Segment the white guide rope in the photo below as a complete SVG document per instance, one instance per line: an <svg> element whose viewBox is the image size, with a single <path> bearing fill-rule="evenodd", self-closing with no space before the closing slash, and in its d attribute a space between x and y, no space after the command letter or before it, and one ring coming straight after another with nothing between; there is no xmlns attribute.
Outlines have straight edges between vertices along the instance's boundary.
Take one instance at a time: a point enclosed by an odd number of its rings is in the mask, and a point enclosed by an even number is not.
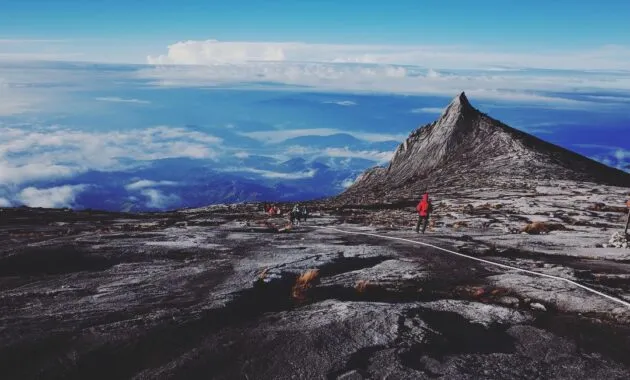
<svg viewBox="0 0 630 380"><path fill-rule="evenodd" d="M566 282L580 288L608 299L624 306L630 308L630 302L625 301L616 297L608 295L599 291L586 286L574 281L561 277L537 272L519 268L495 262L471 256L456 252L427 243L419 241L398 237L381 235L372 233L343 230L331 227L317 226L312 226L316 228L329 230L347 234L362 235L376 237L385 239L396 240L431 247L435 249L465 258L511 270L522 272L537 276L544 277Z"/></svg>

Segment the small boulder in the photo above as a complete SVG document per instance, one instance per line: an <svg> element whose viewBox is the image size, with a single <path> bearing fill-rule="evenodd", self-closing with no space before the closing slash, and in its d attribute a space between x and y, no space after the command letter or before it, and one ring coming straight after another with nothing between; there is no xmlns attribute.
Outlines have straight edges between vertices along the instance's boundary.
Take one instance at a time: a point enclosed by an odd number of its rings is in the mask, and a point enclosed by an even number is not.
<svg viewBox="0 0 630 380"><path fill-rule="evenodd" d="M611 237L608 242L609 243L605 246L611 247L618 248L623 248L627 249L629 241L627 236L620 232L615 232Z"/></svg>
<svg viewBox="0 0 630 380"><path fill-rule="evenodd" d="M536 311L540 311L544 312L547 311L546 307L543 305L539 303L531 303L530 306L531 309Z"/></svg>

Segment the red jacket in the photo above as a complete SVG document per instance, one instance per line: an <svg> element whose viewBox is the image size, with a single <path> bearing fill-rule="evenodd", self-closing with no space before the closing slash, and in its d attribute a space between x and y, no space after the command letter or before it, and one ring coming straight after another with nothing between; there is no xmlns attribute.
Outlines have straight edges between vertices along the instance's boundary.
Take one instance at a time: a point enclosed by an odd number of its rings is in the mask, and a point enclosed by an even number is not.
<svg viewBox="0 0 630 380"><path fill-rule="evenodd" d="M429 201L429 196L428 194L424 194L422 199L417 206L417 210L420 216L428 216L428 215L431 211L431 205Z"/></svg>

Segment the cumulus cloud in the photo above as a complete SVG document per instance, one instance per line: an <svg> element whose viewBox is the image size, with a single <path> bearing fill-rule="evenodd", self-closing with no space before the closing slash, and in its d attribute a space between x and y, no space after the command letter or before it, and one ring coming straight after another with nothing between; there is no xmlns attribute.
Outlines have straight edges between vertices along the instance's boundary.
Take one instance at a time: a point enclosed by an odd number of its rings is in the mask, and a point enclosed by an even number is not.
<svg viewBox="0 0 630 380"><path fill-rule="evenodd" d="M88 187L85 185L75 185L73 186L68 185L63 186L41 189L34 187L27 187L20 192L18 196L18 200L25 205L32 207L57 208L66 207L71 207L75 206L75 202L76 196Z"/></svg>
<svg viewBox="0 0 630 380"><path fill-rule="evenodd" d="M166 186L174 186L178 184L177 182L164 180L160 181L144 180L138 180L127 185L124 187L128 190L138 190L151 187Z"/></svg>
<svg viewBox="0 0 630 380"><path fill-rule="evenodd" d="M11 207L12 205L12 204L8 199L0 197L0 207Z"/></svg>
<svg viewBox="0 0 630 380"><path fill-rule="evenodd" d="M41 163L36 162L23 164L24 165L13 165L9 162L4 162L0 161L0 183L5 184L19 184L33 181L69 177L80 172L79 168L60 165ZM0 154L0 160L2 157Z"/></svg>
<svg viewBox="0 0 630 380"><path fill-rule="evenodd" d="M267 44L248 42L221 42L216 40L196 41L188 40L190 41L182 41L168 46L168 54L154 57L149 56L147 61L151 64L200 64L223 63L231 63L253 61L281 61L285 60L284 50L290 49L293 44L279 44L275 43Z"/></svg>
<svg viewBox="0 0 630 380"><path fill-rule="evenodd" d="M158 190L154 189L145 189L141 191L141 194L147 198L145 205L150 208L163 209L176 206L180 203L181 199L177 195L173 194L165 194Z"/></svg>
<svg viewBox="0 0 630 380"><path fill-rule="evenodd" d="M150 101L132 98L109 97L108 97L97 97L96 100L106 102L123 103L144 104L148 104L152 103Z"/></svg>
<svg viewBox="0 0 630 380"><path fill-rule="evenodd" d="M242 159L248 158L250 156L249 153L242 151L238 152L237 152L233 155L237 158Z"/></svg>

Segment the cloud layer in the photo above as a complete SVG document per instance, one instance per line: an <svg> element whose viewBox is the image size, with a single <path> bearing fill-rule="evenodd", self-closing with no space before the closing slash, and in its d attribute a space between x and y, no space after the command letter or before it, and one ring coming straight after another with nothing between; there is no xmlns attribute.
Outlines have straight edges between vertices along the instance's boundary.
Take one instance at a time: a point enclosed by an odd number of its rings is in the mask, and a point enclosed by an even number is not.
<svg viewBox="0 0 630 380"><path fill-rule="evenodd" d="M0 142L0 183L7 185L18 185L32 181L67 177L90 170L119 170L147 161L169 158L215 159L218 155L216 148L223 140L211 135L182 128L162 126L126 131L91 132L70 129L57 126L27 128L8 127L0 124L0 136L5 137Z"/></svg>
<svg viewBox="0 0 630 380"><path fill-rule="evenodd" d="M118 103L122 103L143 104L149 104L152 102L148 101L139 99L132 98L110 97L97 97L96 100L101 101Z"/></svg>
<svg viewBox="0 0 630 380"><path fill-rule="evenodd" d="M588 70L628 70L627 64L630 60L630 47L609 45L590 50L570 51L514 52L496 52L483 47L467 46L356 45L312 44L293 42L235 42L211 40L199 41L188 40L175 43L169 46L166 55L150 56L146 60L151 64L176 64L195 65L232 64L251 62L310 62L413 65L429 68L464 69L487 69L532 68Z"/></svg>
<svg viewBox="0 0 630 380"><path fill-rule="evenodd" d="M317 90L335 92L370 92L408 94L451 97L463 90L474 99L524 103L557 108L580 108L596 106L600 108L609 105L616 107L627 106L624 96L630 94L630 73L604 72L581 72L525 69L508 71L430 69L415 66L408 66L389 64L376 65L327 63L263 62L249 62L236 64L218 64L202 66L160 66L143 68L136 73L138 77L160 87L224 87L250 85L264 82L269 89L271 84L294 87L299 90ZM619 97L594 99L586 96L597 91L619 93ZM583 99L574 99L562 93L578 94L585 93Z"/></svg>

